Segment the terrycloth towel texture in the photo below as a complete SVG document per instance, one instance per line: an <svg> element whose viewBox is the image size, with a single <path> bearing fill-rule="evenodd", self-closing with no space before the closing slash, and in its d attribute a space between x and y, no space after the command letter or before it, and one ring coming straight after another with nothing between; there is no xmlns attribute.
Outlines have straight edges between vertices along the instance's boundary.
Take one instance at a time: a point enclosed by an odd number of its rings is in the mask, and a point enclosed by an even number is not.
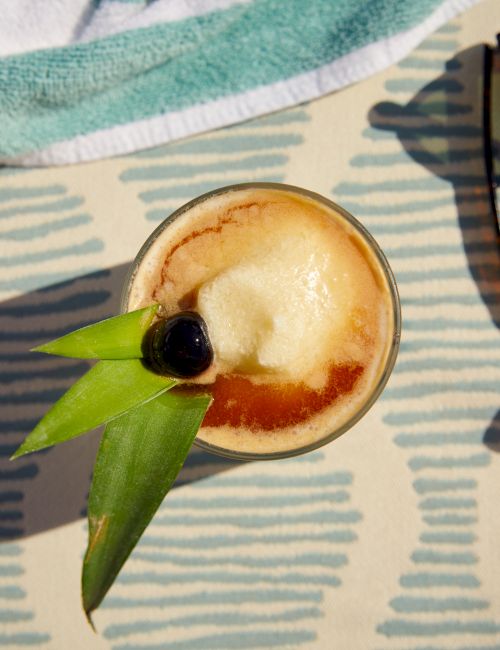
<svg viewBox="0 0 500 650"><path fill-rule="evenodd" d="M157 0L153 2L105 0L61 0L48 3L38 0L0 1L0 163L23 165L46 165L70 163L130 152L249 118L314 98L364 78L402 58L430 32L478 0L267 0Z"/></svg>
<svg viewBox="0 0 500 650"><path fill-rule="evenodd" d="M482 42L493 43L500 21L500 0L486 0L437 30L400 63L371 78L303 106L135 154L64 167L0 170L0 648L17 650L500 650L500 328L500 265L485 176L480 91L483 61ZM359 218L381 245L395 273L403 307L403 333L397 365L381 398L352 430L318 451L292 459L262 463L236 463L193 449L176 485L166 499L95 616L96 635L87 623L80 606L80 567L87 540L83 514L100 433L95 431L41 453L10 462L8 457L46 410L88 367L82 361L31 354L27 349L81 326L117 313L124 275L142 243L170 213L206 190L243 181L278 181L300 185L334 200Z"/></svg>

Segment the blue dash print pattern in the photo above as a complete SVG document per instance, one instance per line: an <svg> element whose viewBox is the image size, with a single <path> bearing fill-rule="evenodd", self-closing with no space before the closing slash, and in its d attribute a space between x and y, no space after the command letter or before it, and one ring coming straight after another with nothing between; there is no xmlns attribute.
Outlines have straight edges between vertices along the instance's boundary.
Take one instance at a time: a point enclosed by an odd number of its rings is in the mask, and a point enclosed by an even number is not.
<svg viewBox="0 0 500 650"><path fill-rule="evenodd" d="M0 543L0 647L50 647L50 634L44 631L41 622L36 620L35 612L26 604L27 592L22 585L25 572L23 564L23 550L21 545L13 542ZM4 538L3 531L3 525L5 521L13 522L22 518L22 513L16 509L16 505L22 498L22 492L2 492L0 500L6 509L1 511L2 527L2 538Z"/></svg>
<svg viewBox="0 0 500 650"><path fill-rule="evenodd" d="M91 215L87 212L84 198L69 191L64 184L31 180L20 170L8 174L3 169L0 196L0 256L0 407L2 415L0 426L0 645L7 647L51 647L52 640L46 625L29 597L30 573L24 561L27 555L23 539L78 518L85 495L85 486L68 490L74 513L66 509L61 521L61 512L49 512L51 503L41 503L39 495L49 490L59 478L51 471L52 450L10 462L10 456L48 408L87 368L86 362L51 358L29 352L30 348L46 340L63 334L75 326L93 321L96 315L110 315L109 271L99 271L99 254L105 248L102 240L94 234Z"/></svg>
<svg viewBox="0 0 500 650"><path fill-rule="evenodd" d="M120 175L121 181L127 184L133 183L144 206L146 219L152 222L158 222L168 217L175 209L199 195L222 186L253 181L284 182L289 150L303 142L301 126L310 119L306 108L291 110L261 118L195 138L144 151L129 157L133 164Z"/></svg>
<svg viewBox="0 0 500 650"><path fill-rule="evenodd" d="M350 546L357 539L356 528L362 516L351 500L353 478L350 472L325 468L323 452L316 452L292 460L268 462L248 471L226 472L234 463L193 450L180 477L180 484L193 483L188 491L174 490L158 512L102 605L106 625L102 633L111 643L113 649L160 647L173 650L179 647L218 650L222 648L308 648L315 644L317 621L324 616L324 592L341 586ZM175 641L167 640L170 629L175 635ZM212 475L200 479L200 470Z"/></svg>
<svg viewBox="0 0 500 650"><path fill-rule="evenodd" d="M352 169L376 171L376 183L342 182L333 187L333 195L367 225L381 243L395 272L401 294L404 326L400 356L391 384L383 396L386 423L394 430L394 442L404 455L411 473L420 511L414 515L421 520L418 543L409 557L411 568L400 576L389 604L391 615L377 624L378 650L440 650L451 647L463 650L495 650L500 648L500 618L483 594L481 577L489 568L480 566L478 546L478 491L482 471L491 461L487 432L499 439L498 390L500 383L500 346L495 335L498 331L498 252L487 201L483 162L481 119L471 82L481 74L480 48L470 48L449 59L450 53L459 49L459 22L440 30L398 65L397 71L384 86L390 97L372 108L369 115L370 126L364 133L367 150L351 159ZM450 405L448 395L460 395L460 408Z"/></svg>

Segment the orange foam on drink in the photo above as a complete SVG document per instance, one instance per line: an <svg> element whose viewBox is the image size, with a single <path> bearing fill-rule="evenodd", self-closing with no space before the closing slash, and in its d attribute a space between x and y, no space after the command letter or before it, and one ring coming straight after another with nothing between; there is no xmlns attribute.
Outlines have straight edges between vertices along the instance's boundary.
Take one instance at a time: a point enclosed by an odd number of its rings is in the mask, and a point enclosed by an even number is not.
<svg viewBox="0 0 500 650"><path fill-rule="evenodd" d="M185 309L197 310L206 321L215 356L212 367L193 381L190 390L210 391L214 398L198 437L204 443L231 452L243 454L277 454L315 444L341 428L363 409L383 376L392 347L395 324L394 292L373 243L334 206L292 190L272 187L247 187L214 194L180 212L154 239L137 268L129 290L128 309L136 309L158 301L168 316Z"/></svg>

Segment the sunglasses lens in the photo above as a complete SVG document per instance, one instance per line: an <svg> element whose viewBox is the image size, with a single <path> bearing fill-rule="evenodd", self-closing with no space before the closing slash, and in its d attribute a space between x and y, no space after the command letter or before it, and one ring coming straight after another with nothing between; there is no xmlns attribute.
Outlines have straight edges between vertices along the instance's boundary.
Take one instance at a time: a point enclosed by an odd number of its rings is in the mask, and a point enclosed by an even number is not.
<svg viewBox="0 0 500 650"><path fill-rule="evenodd" d="M492 53L491 79L490 100L490 111L492 162L492 170L493 190L495 194L495 200L497 212L497 221L499 217L498 213L500 208L500 45Z"/></svg>
<svg viewBox="0 0 500 650"><path fill-rule="evenodd" d="M498 43L495 50L486 44L484 51L484 71L483 94L483 119L484 147L486 168L492 211L495 221L498 236L500 241L500 109L500 33L497 37Z"/></svg>

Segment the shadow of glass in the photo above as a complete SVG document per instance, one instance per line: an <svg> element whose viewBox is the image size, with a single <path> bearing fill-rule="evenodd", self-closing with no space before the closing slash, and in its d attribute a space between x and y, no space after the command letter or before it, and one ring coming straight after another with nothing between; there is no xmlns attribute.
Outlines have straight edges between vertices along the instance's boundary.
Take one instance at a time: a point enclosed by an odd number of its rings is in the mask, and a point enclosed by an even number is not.
<svg viewBox="0 0 500 650"><path fill-rule="evenodd" d="M409 156L436 176L450 183L453 188L464 249L470 273L478 288L482 300L488 309L495 326L500 327L500 307L497 298L500 287L500 254L496 241L496 225L489 198L484 156L484 148L482 122L482 80L484 47L479 45L461 52L448 62L444 73L421 89L405 106L390 102L382 102L373 107L369 115L369 121L374 128L395 133Z"/></svg>
<svg viewBox="0 0 500 650"><path fill-rule="evenodd" d="M118 313L121 290L128 265L122 265L28 293L0 304L0 359L1 363L0 420L0 540L10 540L38 533L76 520L84 515L92 470L101 432L95 431L53 448L9 462L9 457L52 404L87 370L90 364L86 361L60 358L29 352L30 348L82 326ZM182 485L205 478L239 464L193 448L175 485Z"/></svg>

